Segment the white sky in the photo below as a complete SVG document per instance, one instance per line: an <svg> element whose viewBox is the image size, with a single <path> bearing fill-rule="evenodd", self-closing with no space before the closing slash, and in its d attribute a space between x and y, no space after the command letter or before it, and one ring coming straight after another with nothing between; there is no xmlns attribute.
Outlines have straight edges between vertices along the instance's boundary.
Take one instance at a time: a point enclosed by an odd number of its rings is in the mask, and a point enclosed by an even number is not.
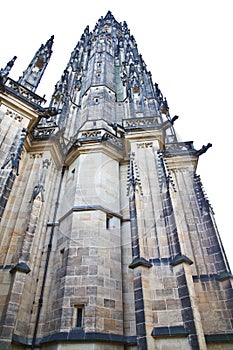
<svg viewBox="0 0 233 350"><path fill-rule="evenodd" d="M45 94L48 102L55 85L65 68L71 53L87 24L92 31L98 19L110 10L119 22L126 21L131 32L137 42L139 51L152 74L153 81L158 83L161 90L168 101L171 115L180 115L175 124L176 131L182 141L193 141L196 149L211 141L213 147L200 157L198 172L200 175L210 202L214 208L217 225L232 269L233 263L232 202L233 195L232 184L232 157L231 153L232 125L232 104L233 60L232 39L233 31L232 8L233 2L229 0L153 0L135 1L127 0L107 1L103 0L89 1L80 0L52 1L12 0L1 2L0 68L5 67L6 63L15 55L18 57L10 74L11 78L17 80L29 63L40 45L48 40L51 35L55 35L52 57L37 92L41 96Z"/></svg>

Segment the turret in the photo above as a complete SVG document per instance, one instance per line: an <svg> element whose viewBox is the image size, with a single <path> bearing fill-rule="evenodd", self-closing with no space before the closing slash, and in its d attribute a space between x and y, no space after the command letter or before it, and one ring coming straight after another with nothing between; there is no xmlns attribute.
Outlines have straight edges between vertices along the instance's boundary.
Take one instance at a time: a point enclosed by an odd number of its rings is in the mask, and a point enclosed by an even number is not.
<svg viewBox="0 0 233 350"><path fill-rule="evenodd" d="M18 83L21 85L34 92L37 88L43 75L51 56L52 52L52 48L54 36L50 36L52 37L47 41L45 45L43 43L35 55L27 68L23 73L23 75L19 78Z"/></svg>

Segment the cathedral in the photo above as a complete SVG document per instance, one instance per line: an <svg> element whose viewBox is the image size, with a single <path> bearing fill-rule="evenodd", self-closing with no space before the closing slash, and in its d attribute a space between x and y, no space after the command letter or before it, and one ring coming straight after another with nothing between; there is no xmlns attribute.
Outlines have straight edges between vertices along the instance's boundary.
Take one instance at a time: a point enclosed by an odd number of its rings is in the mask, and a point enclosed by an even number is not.
<svg viewBox="0 0 233 350"><path fill-rule="evenodd" d="M35 92L51 58L54 36L41 45L28 66L17 81L10 78L10 71L17 58L11 59L0 72L0 349L93 350L233 350L233 301L232 276L215 221L213 210L205 194L200 176L197 172L198 157L208 157L209 142L200 149L195 149L192 141L182 142L176 137L175 124L178 116L170 116L168 102L148 69L126 22L118 22L110 12L100 18L91 32L87 26L73 51L48 103Z"/></svg>

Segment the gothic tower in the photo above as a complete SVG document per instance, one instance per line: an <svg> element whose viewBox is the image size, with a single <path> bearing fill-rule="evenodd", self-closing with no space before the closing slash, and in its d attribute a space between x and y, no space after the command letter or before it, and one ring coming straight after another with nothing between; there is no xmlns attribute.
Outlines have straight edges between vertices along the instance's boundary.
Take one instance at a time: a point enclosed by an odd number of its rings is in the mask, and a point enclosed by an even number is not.
<svg viewBox="0 0 233 350"><path fill-rule="evenodd" d="M173 123L178 117L169 115L168 102L151 76L126 23L119 23L109 11L105 17L101 17L92 32L87 26L73 51L66 68L56 86L48 108L42 106L46 101L35 92L52 53L53 36L42 46L17 82L8 77L16 56L0 72L0 221L0 349L48 349L165 350L220 350L233 348L232 277L214 219L214 214L206 196L197 169L198 159L211 145L196 150L191 142L182 142L177 139Z"/></svg>

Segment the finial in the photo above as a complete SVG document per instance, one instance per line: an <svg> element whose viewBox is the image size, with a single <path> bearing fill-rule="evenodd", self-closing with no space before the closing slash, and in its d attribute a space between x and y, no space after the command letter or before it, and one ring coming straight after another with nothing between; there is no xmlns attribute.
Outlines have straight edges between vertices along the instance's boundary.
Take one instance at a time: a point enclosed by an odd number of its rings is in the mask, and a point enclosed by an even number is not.
<svg viewBox="0 0 233 350"><path fill-rule="evenodd" d="M85 34L89 34L89 25L87 25L84 31Z"/></svg>
<svg viewBox="0 0 233 350"><path fill-rule="evenodd" d="M47 46L50 50L53 44L54 39L54 35L53 35L49 38L51 39L48 39L45 45L46 48Z"/></svg>
<svg viewBox="0 0 233 350"><path fill-rule="evenodd" d="M18 56L14 56L13 59L8 62L5 68L0 70L0 77L7 77L11 69L12 68L17 57Z"/></svg>
<svg viewBox="0 0 233 350"><path fill-rule="evenodd" d="M140 194L143 195L142 186L139 171L138 167L135 161L135 154L133 151L129 156L130 159L128 167L128 172L127 179L128 177L127 186L127 194L129 197L130 191L131 187L134 193L138 188Z"/></svg>
<svg viewBox="0 0 233 350"><path fill-rule="evenodd" d="M104 19L106 20L110 19L108 20L114 19L114 17L111 12L110 10L109 10L106 15Z"/></svg>
<svg viewBox="0 0 233 350"><path fill-rule="evenodd" d="M168 111L169 109L168 103L166 98L165 96L163 103L164 103L164 106Z"/></svg>

